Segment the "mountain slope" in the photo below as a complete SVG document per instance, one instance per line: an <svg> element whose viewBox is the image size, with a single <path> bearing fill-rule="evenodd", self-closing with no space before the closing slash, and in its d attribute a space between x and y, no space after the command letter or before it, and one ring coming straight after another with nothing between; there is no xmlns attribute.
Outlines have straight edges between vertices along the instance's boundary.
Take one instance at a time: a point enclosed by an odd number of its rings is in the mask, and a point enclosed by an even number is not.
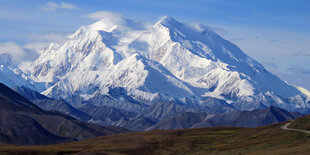
<svg viewBox="0 0 310 155"><path fill-rule="evenodd" d="M30 145L39 144L50 144L69 141L72 141L73 139L57 136L48 131L39 124L36 120L32 118L27 115L9 111L1 110L0 111L0 123L1 127L0 132L0 142L2 143L17 144L32 144Z"/></svg>
<svg viewBox="0 0 310 155"><path fill-rule="evenodd" d="M41 109L22 96L1 83L0 84L0 126L1 126L0 133L0 138L1 142L8 143L18 144L22 145L39 144L49 144L62 142L71 140L77 140L109 134L111 134L128 131L122 128L114 127L102 127L97 125L81 122L71 117L61 113L48 112Z"/></svg>
<svg viewBox="0 0 310 155"><path fill-rule="evenodd" d="M292 128L294 128L306 130L310 130L310 115L308 115L297 119L293 122L292 123L289 127Z"/></svg>
<svg viewBox="0 0 310 155"><path fill-rule="evenodd" d="M31 66L26 72L31 74L33 80L39 82L45 82L47 87L43 94L56 99L63 99L72 104L89 100L97 94L108 95L111 89L118 88L124 88L125 95L142 104L141 105L126 101L122 98L114 99L119 103L119 107L130 107L130 112L140 112L147 105L172 101L179 102L188 106L196 105L205 106L205 102L201 101L206 97L211 97L223 100L230 104L225 107L242 110L250 110L273 106L277 106L289 111L310 112L309 97L294 86L288 84L269 72L261 65L241 51L237 46L222 38L206 26L202 25L192 25L181 23L170 17L164 17L152 26L141 26L131 20L125 19L120 23L109 23L103 20L87 26L83 26L76 31L67 42L60 44L51 44Z"/></svg>
<svg viewBox="0 0 310 155"><path fill-rule="evenodd" d="M0 82L3 83L4 83L10 87L17 86L25 86L29 87L34 88L33 81L25 74L14 64L11 56L7 54L0 54Z"/></svg>
<svg viewBox="0 0 310 155"><path fill-rule="evenodd" d="M29 100L33 103L38 106L42 109L48 111L57 111L62 113L67 114L79 120L83 121L87 121L91 119L92 118L88 115L75 108L66 102L62 100L55 100L47 97L43 95L24 86L20 86L22 87L13 87L12 89L21 95Z"/></svg>
<svg viewBox="0 0 310 155"><path fill-rule="evenodd" d="M285 110L275 107L269 107L267 108L258 110L248 111L234 111L218 114L194 113L190 112L178 114L174 116L163 119L154 125L148 128L147 130L152 130L173 129L196 128L209 127L222 126L245 127L256 127L274 124L286 121L295 119L303 115L299 113L291 113Z"/></svg>
<svg viewBox="0 0 310 155"><path fill-rule="evenodd" d="M268 125L283 122L288 120L292 120L302 116L300 113L291 113L285 110L275 107L270 107L263 109L259 110L247 111L234 111L226 113L220 114L215 114L214 116L208 117L204 120L192 126L192 128L208 127L215 126L226 126L247 127L255 127Z"/></svg>
<svg viewBox="0 0 310 155"><path fill-rule="evenodd" d="M192 127L193 125L198 123L204 120L207 115L208 114L202 113L197 113L187 112L185 113L179 114L175 116L164 119L147 129L148 130L157 130L178 129L184 129Z"/></svg>

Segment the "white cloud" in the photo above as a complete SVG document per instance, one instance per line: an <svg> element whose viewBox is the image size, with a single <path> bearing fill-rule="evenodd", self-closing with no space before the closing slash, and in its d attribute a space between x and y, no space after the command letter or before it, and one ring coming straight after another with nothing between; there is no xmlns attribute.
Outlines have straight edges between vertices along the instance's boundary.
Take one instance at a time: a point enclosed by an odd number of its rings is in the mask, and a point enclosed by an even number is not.
<svg viewBox="0 0 310 155"><path fill-rule="evenodd" d="M68 3L61 3L60 8L64 9L75 10L73 9L78 9L75 5Z"/></svg>
<svg viewBox="0 0 310 155"><path fill-rule="evenodd" d="M96 12L86 15L86 17L94 20L103 20L108 21L114 23L124 23L124 19L122 15L117 13L110 12L104 11L100 11Z"/></svg>
<svg viewBox="0 0 310 155"><path fill-rule="evenodd" d="M52 33L47 34L41 35L37 34L33 34L28 36L28 39L32 41L23 45L23 48L30 50L31 50L37 53L41 53L44 48L48 47L49 44L53 42L56 43L61 43L67 40L68 38L68 34Z"/></svg>
<svg viewBox="0 0 310 155"><path fill-rule="evenodd" d="M13 57L13 61L15 64L19 64L23 62L31 61L35 60L38 56L39 54L36 52L32 50L30 50L19 45L14 42L3 42L5 43L0 43L0 55L3 54L7 54Z"/></svg>
<svg viewBox="0 0 310 155"><path fill-rule="evenodd" d="M17 59L21 59L24 55L25 57L25 52L23 48L14 42L6 42L4 43L0 43L0 54L4 54L5 53L10 55L14 57L13 58Z"/></svg>
<svg viewBox="0 0 310 155"><path fill-rule="evenodd" d="M105 11L99 11L97 12L96 12L85 15L85 17L94 20L101 20L105 22L105 23L109 25L109 27L113 27L113 25L117 25L118 28L129 28L133 29L138 30L144 29L149 26L149 23L145 22L141 22L139 21L126 18L122 15L121 14Z"/></svg>
<svg viewBox="0 0 310 155"><path fill-rule="evenodd" d="M49 43L50 42L30 42L32 43L28 43L23 46L26 50L27 49L34 51L38 53L40 53L41 50L47 47L48 47Z"/></svg>
<svg viewBox="0 0 310 155"><path fill-rule="evenodd" d="M58 3L51 1L49 2L43 7L42 6L42 10L47 11L55 11L59 9L63 9L72 10L78 9L79 8L74 5L69 3L65 3L63 2L58 4Z"/></svg>
<svg viewBox="0 0 310 155"><path fill-rule="evenodd" d="M10 41L11 42L6 42L0 43L0 55L3 54L7 54L11 56L12 56L14 63L18 65L19 64L30 62L35 60L40 54L44 48L48 47L48 45L52 42L60 43L64 42L67 38L67 35L65 34L50 33L50 34L41 35L35 34L28 36L30 42L27 43L23 45L20 45L14 42Z"/></svg>

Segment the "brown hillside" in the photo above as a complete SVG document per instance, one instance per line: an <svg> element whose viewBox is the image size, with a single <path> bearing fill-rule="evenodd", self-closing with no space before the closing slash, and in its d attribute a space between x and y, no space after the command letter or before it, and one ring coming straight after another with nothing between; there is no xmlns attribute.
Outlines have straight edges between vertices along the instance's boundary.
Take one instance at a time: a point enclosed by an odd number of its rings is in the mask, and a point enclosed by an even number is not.
<svg viewBox="0 0 310 155"><path fill-rule="evenodd" d="M70 154L76 153L87 154L92 153L115 154L207 154L205 153L212 154L308 154L310 149L310 136L301 132L290 131L279 129L284 124L278 124L276 125L258 128L213 128L190 129L182 130L169 130L129 133L101 137L74 142L45 146L10 146L6 145L0 146L0 154L7 153L22 154L26 153L51 154L57 154L61 153Z"/></svg>

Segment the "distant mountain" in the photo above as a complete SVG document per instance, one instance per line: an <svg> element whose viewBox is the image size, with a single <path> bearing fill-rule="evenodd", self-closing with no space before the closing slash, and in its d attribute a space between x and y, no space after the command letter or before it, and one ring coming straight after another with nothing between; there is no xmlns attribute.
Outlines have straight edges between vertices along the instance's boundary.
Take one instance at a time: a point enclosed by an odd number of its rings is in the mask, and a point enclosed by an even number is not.
<svg viewBox="0 0 310 155"><path fill-rule="evenodd" d="M31 65L22 72L14 65L9 63L9 59L3 56L2 66L0 70L0 79L11 86L24 85L40 93L28 92L24 90L18 91L45 110L59 111L68 114L77 119L103 125L115 125L138 131L147 129L157 123L172 117L190 118L191 113L208 114L209 119L202 122L201 126L215 125L219 121L224 125L233 125L256 126L280 121L272 111L279 111L275 110L251 112L261 117L253 120L245 120L253 116L243 111L276 107L292 112L310 113L310 93L305 89L293 86L267 71L262 65L244 53L234 44L224 39L207 26L200 24L188 24L180 22L170 17L166 16L152 25L146 24L140 24L133 20L121 19L116 22L109 22L102 20L87 26L82 26L64 42L60 44L51 43ZM180 128L187 125L178 123L179 118L172 119ZM50 98L42 97L40 92ZM216 114L211 119L211 114ZM223 116L226 120L220 120ZM281 113L284 118L289 119Z"/></svg>
<svg viewBox="0 0 310 155"><path fill-rule="evenodd" d="M58 111L69 115L83 121L86 121L104 126L117 126L126 128L133 131L139 131L161 129L172 129L195 128L199 127L222 126L254 127L272 124L294 119L303 115L296 113L291 113L276 107L270 107L262 110L246 111L236 111L231 108L231 112L223 113L225 111L219 111L213 112L217 109L224 110L221 108L229 106L220 106L227 104L226 102L215 98L207 98L203 100L205 101L209 107L200 107L200 109L191 108L186 105L171 102L165 103L158 103L145 108L142 113L136 113L116 108L118 106L106 106L109 104L113 104L113 99L108 96L97 97L96 100L94 98L77 109L73 107L69 104L62 100L55 100L47 97L26 87L15 87L12 89L30 100L41 108L48 111ZM208 109L212 109L209 114L200 112L202 111L208 111Z"/></svg>
<svg viewBox="0 0 310 155"><path fill-rule="evenodd" d="M25 86L30 88L35 89L34 84L34 82L30 79L28 75L27 75L17 67L17 65L13 63L13 57L8 54L0 54L0 82L5 84L10 87L17 86Z"/></svg>
<svg viewBox="0 0 310 155"><path fill-rule="evenodd" d="M63 100L56 100L45 96L31 89L24 86L19 86L21 87L13 87L12 89L41 108L42 109L48 111L56 111L61 112L65 114L67 114L79 120L84 121L89 121L91 118L92 117L88 115L75 108Z"/></svg>
<svg viewBox="0 0 310 155"><path fill-rule="evenodd" d="M41 94L26 87L23 86L19 87L13 87L12 89L20 94L41 108L47 111L56 111L64 113L69 115L79 120L104 126L117 126L125 128L134 131L143 131L147 128L155 124L156 121L146 118L135 113L120 109L111 107L113 101L110 97L106 96L99 96L90 100L86 103L82 104L82 106L78 108L75 108L69 104L62 100L58 100L52 99ZM105 103L110 105L110 106L105 106Z"/></svg>
<svg viewBox="0 0 310 155"><path fill-rule="evenodd" d="M220 114L216 114L213 116L209 117L201 122L196 124L192 126L192 128L218 126L226 126L247 127L255 127L268 125L283 122L288 120L292 120L297 118L303 116L302 114L298 113L292 113L280 108L274 107L272 107L274 106L259 110L247 111L234 111L226 113Z"/></svg>
<svg viewBox="0 0 310 155"><path fill-rule="evenodd" d="M118 102L118 101L106 95L100 95L91 99L84 103L85 104L78 109L92 117L91 122L101 125L110 125L123 127L135 131L143 131L152 126L160 121L165 119L179 114L181 115L184 113L191 112L200 113L198 112L217 113L222 113L226 111L230 111L235 110L228 105L225 101L213 98L207 98L203 100L206 104L206 106L191 106L173 101L169 102L159 102L150 106L145 106L137 112L131 112L129 107L127 111L125 106L125 108L121 106L119 107L116 105L125 105ZM136 105L141 105L138 101Z"/></svg>
<svg viewBox="0 0 310 155"><path fill-rule="evenodd" d="M82 106L86 104L90 104L96 106L106 106L114 108L132 112L137 113L141 113L143 110L144 109L148 107L150 105L147 105L142 102L140 102L127 95L127 91L123 88L109 88L109 89L108 93L104 95L97 92L94 96L90 98L86 101L82 101L82 104L81 104L77 106ZM75 104L77 103L72 103Z"/></svg>
<svg viewBox="0 0 310 155"><path fill-rule="evenodd" d="M0 142L5 143L18 144L22 145L45 144L49 144L82 139L105 135L118 133L128 131L124 129L116 127L104 127L92 124L86 123L81 122L67 115L61 113L49 112L43 110L22 96L1 83L0 84Z"/></svg>
<svg viewBox="0 0 310 155"><path fill-rule="evenodd" d="M246 110L260 109L271 106L276 106L289 111L298 111L304 113L310 112L310 99L305 92L298 87L292 86L269 72L259 63L245 54L235 45L219 36L208 27L200 24L186 24L166 16L151 26L138 25L134 20L123 19L120 23L107 22L102 20L90 25L81 27L63 44L52 44L44 50L38 59L25 72L29 73L34 81L45 83L47 87L42 93L52 98L63 99L71 104L76 104L93 99L94 96L101 95L112 98L114 107L138 113L142 111L146 106L154 106L159 103L179 103L191 108L199 106L206 107L209 102L203 102L205 97L210 97L225 101L222 107L212 111L227 112L231 109Z"/></svg>
<svg viewBox="0 0 310 155"><path fill-rule="evenodd" d="M92 120L88 121L90 122L105 126L112 126L110 125L122 127L134 131L143 131L147 128L155 124L156 123L155 121L138 115L138 114L120 109L115 108L103 105L98 106L90 105L92 104L87 104L82 107L79 108L79 110L83 111L83 112L92 116Z"/></svg>
<svg viewBox="0 0 310 155"><path fill-rule="evenodd" d="M268 125L283 122L288 120L292 120L297 118L303 116L302 114L298 113L292 113L282 109L275 107L270 107L263 109L259 110L247 111L235 111L219 114L210 114L208 115L204 113L193 113L189 112L187 113L179 114L175 116L163 119L156 124L146 130L168 129L172 129L195 128L209 127L222 126L245 127L256 127Z"/></svg>
<svg viewBox="0 0 310 155"><path fill-rule="evenodd" d="M180 114L179 114L175 116L164 119L159 122L153 126L152 126L146 130L157 130L178 129L183 129L190 128L195 124L199 123L205 119L207 115L208 114L202 113L197 113L188 112Z"/></svg>

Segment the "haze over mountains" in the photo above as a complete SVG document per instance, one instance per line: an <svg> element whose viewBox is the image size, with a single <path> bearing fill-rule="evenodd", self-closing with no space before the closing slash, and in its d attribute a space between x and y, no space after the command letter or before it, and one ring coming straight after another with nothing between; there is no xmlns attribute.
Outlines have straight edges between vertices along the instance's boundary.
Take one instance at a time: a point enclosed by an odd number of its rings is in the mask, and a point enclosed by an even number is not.
<svg viewBox="0 0 310 155"><path fill-rule="evenodd" d="M133 20L123 19L114 22L102 20L90 25L81 27L65 42L61 44L51 43L31 65L20 69L7 61L9 58L0 56L2 68L0 69L1 81L11 87L16 86L25 86L33 90L21 87L16 87L16 91L22 94L44 110L55 110L68 114L77 119L103 125L111 125L123 127L132 130L143 131L164 120L179 116L183 118L191 114L192 124L179 125L186 127L205 119L208 115L225 113L248 110L262 109L272 106L281 108L291 112L310 113L310 96L307 90L289 84L269 72L259 63L245 54L235 45L219 36L208 27L200 24L190 24L182 23L170 17L166 16L151 26L139 23ZM277 122L296 118L287 112L282 112L284 119L271 119L265 122ZM224 125L237 125L231 122ZM40 96L38 92L47 96Z"/></svg>

